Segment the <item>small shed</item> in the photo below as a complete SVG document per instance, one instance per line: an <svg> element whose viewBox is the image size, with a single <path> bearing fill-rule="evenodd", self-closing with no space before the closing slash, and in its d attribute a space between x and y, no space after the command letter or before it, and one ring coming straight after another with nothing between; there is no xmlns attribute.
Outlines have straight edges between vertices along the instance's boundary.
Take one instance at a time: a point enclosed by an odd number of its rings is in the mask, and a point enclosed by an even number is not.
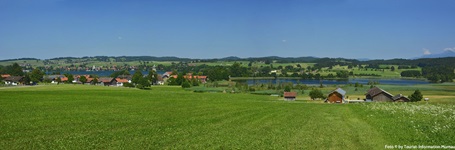
<svg viewBox="0 0 455 150"><path fill-rule="evenodd" d="M411 100L409 98L402 95L403 94L399 94L393 97L392 98L394 102L408 102Z"/></svg>
<svg viewBox="0 0 455 150"><path fill-rule="evenodd" d="M285 100L295 100L297 95L297 92L284 92L284 96Z"/></svg>
<svg viewBox="0 0 455 150"><path fill-rule="evenodd" d="M345 98L344 100L346 93L346 91L342 90L344 89L338 88L328 94L326 101L330 103L343 103L345 102Z"/></svg>

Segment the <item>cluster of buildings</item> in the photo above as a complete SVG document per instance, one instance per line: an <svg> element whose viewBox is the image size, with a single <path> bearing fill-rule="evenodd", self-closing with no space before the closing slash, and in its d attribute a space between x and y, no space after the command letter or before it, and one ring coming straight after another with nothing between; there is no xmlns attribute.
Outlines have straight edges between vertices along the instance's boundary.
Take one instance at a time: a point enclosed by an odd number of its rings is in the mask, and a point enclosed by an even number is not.
<svg viewBox="0 0 455 150"><path fill-rule="evenodd" d="M365 99L363 100L352 100L346 99L346 91L340 88L338 88L332 91L328 94L326 99L324 101L328 103L342 103L363 102L409 102L410 100L409 98L402 95L403 94L393 95L386 91L378 87L374 87L370 89L369 89L365 95ZM285 92L283 97L287 100L295 100L297 93L295 92Z"/></svg>
<svg viewBox="0 0 455 150"><path fill-rule="evenodd" d="M88 84L108 86L123 86L124 83L131 83L132 81L132 75L121 75L115 78L109 77L103 77L97 78L95 81L95 78L90 76L90 75L74 75L73 77L74 79L70 82L74 84ZM24 77L22 76L13 76L6 74L1 75L1 76L6 85L24 85ZM60 83L64 83L68 82L69 78L63 75L47 75L43 77L51 82L56 84ZM162 75L158 75L157 83L153 83L159 85L163 85L166 81L167 79L172 78L176 78L179 76L177 75L173 75L172 72L167 72ZM207 81L207 76L203 76L195 75L189 73L185 75L184 74L184 78L189 80L196 79L200 81L202 83L206 83ZM84 82L80 80L82 76L83 76L87 79Z"/></svg>

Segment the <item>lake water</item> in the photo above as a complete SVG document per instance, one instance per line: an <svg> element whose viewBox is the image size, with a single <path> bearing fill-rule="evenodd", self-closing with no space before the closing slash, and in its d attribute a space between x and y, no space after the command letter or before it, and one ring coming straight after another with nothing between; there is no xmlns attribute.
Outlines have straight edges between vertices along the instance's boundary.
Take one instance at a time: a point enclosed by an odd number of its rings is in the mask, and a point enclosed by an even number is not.
<svg viewBox="0 0 455 150"><path fill-rule="evenodd" d="M317 80L309 79L311 80L306 80L300 79L302 80L296 79L268 79L250 80L246 80L247 84L251 85L258 84L266 84L270 83L274 84L279 83L287 83L291 82L295 84L301 83L299 84L316 85L322 84L325 85L330 85L347 84L351 83L353 84L357 83L366 85L370 81L377 81L381 84L396 85L410 85L425 84L429 84L429 82L424 80L420 80L400 79L375 79L355 78L351 78L353 79L335 80Z"/></svg>

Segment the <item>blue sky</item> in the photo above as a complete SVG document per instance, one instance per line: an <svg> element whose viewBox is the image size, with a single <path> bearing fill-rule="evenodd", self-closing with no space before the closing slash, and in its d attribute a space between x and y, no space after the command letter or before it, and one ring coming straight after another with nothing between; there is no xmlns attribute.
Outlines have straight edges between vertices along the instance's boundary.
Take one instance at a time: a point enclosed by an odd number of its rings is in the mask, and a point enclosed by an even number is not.
<svg viewBox="0 0 455 150"><path fill-rule="evenodd" d="M218 58L230 56L247 57L276 56L292 57L307 56L382 59L419 57L425 53L440 53L446 50L455 50L455 0L449 0L272 0L121 0L0 0L0 59L31 57L43 59L50 58L72 56L76 57L89 56L173 56L191 58Z"/></svg>

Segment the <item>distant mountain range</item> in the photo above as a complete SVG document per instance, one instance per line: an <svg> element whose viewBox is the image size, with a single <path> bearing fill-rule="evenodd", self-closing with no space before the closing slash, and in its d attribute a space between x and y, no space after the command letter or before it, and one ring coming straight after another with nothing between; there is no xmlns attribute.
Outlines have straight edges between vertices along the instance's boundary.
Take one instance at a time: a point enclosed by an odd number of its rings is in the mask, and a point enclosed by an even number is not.
<svg viewBox="0 0 455 150"><path fill-rule="evenodd" d="M0 60L0 62L19 61L33 60L40 61L65 60L76 61L93 61L108 62L112 61L119 62L142 61L162 61L185 62L205 62L228 61L261 61L268 62L289 63L297 62L310 63L316 63L339 62L363 63L384 64L401 64L405 62L415 65L422 61L441 61L445 62L448 60L455 61L455 51L447 50L442 53L436 54L431 54L425 55L418 57L407 59L399 58L401 59L377 59L359 58L355 59L343 58L330 58L326 57L322 58L309 56L307 57L281 57L277 56L257 57L252 57L244 58L233 56L226 57L222 58L211 58L206 59L188 58L182 58L170 56L159 57L153 56L102 56L68 57L60 57L48 59L27 58L23 58L11 59Z"/></svg>
<svg viewBox="0 0 455 150"><path fill-rule="evenodd" d="M450 50L447 50L441 53L435 54L430 54L424 55L418 58L438 58L451 57L455 57L455 52Z"/></svg>

